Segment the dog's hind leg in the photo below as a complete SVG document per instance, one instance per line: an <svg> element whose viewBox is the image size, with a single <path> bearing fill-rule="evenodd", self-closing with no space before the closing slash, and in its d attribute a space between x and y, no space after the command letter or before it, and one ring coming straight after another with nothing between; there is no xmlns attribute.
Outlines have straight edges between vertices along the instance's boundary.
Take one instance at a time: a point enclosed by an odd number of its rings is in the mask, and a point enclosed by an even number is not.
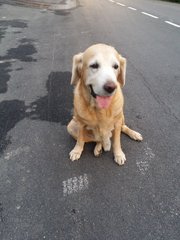
<svg viewBox="0 0 180 240"><path fill-rule="evenodd" d="M70 135L76 140L77 140L79 134L80 124L76 118L74 116L73 118L69 123L67 126L67 130ZM92 130L87 130L89 129L84 128L83 133L83 140L85 143L88 142L95 142L96 140L95 138Z"/></svg>
<svg viewBox="0 0 180 240"><path fill-rule="evenodd" d="M143 139L142 135L139 133L131 129L126 125L124 125L126 124L122 125L121 131L127 135L132 139L138 141L142 141Z"/></svg>
<svg viewBox="0 0 180 240"><path fill-rule="evenodd" d="M132 139L138 141L142 141L143 139L142 135L138 132L135 131L128 127L125 123L125 118L123 113L122 119L122 123L121 132L125 133L127 135Z"/></svg>
<svg viewBox="0 0 180 240"><path fill-rule="evenodd" d="M73 118L69 123L67 126L67 130L70 135L71 135L76 141L78 136L79 130L79 125L77 121Z"/></svg>

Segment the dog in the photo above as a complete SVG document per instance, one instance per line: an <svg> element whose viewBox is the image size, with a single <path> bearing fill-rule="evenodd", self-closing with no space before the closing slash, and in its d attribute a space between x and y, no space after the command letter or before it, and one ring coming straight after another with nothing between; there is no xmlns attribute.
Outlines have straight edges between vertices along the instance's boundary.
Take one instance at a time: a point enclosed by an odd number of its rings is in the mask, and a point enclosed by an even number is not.
<svg viewBox="0 0 180 240"><path fill-rule="evenodd" d="M94 150L94 155L99 156L103 150L106 151L110 151L111 147L111 137L112 139L112 144L114 159L117 164L122 165L125 163L126 159L125 155L122 150L120 136L122 132L126 134L131 138L138 141L142 141L143 139L141 134L129 128L125 123L123 108L124 100L121 88L125 85L126 71L126 59L119 54L113 47L105 44L97 44L89 47L83 52L81 52L73 57L72 72L71 82L74 86L74 113L72 119L67 126L67 130L72 137L76 140L76 144L70 153L70 158L72 161L80 159L85 143L90 142L96 142Z"/></svg>

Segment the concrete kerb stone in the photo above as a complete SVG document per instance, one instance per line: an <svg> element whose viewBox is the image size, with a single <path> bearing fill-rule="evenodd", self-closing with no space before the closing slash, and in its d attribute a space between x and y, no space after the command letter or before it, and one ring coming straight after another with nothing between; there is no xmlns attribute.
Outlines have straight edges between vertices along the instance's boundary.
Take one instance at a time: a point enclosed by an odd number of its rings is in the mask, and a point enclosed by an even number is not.
<svg viewBox="0 0 180 240"><path fill-rule="evenodd" d="M32 1L26 0L13 0L15 1L7 0L6 3L25 6L37 8L43 8L45 9L58 11L59 10L69 10L75 8L77 5L77 0L30 0Z"/></svg>

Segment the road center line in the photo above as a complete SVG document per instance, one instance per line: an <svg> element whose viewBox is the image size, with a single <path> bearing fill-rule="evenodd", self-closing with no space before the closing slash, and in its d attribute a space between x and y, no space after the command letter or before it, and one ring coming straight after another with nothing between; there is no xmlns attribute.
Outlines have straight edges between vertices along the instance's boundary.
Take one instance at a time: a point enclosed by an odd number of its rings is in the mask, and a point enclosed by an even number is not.
<svg viewBox="0 0 180 240"><path fill-rule="evenodd" d="M124 7L127 5L117 2L116 3L116 4Z"/></svg>
<svg viewBox="0 0 180 240"><path fill-rule="evenodd" d="M140 12L143 14L153 18L157 19L160 18L156 16L145 12Z"/></svg>
<svg viewBox="0 0 180 240"><path fill-rule="evenodd" d="M131 10L136 11L137 11L137 9L133 7L129 6L128 8L126 5L119 2L117 2L114 0L108 0L108 1L116 4L123 7L126 7ZM159 17L146 12L141 12L142 14L150 17L155 19L159 19ZM180 25L174 23L170 21L163 21L166 23L175 27L180 28Z"/></svg>
<svg viewBox="0 0 180 240"><path fill-rule="evenodd" d="M180 28L180 25L173 23L169 21L165 21L165 23L169 24L176 27Z"/></svg>
<svg viewBox="0 0 180 240"><path fill-rule="evenodd" d="M132 7L128 7L128 9L135 11L138 9Z"/></svg>

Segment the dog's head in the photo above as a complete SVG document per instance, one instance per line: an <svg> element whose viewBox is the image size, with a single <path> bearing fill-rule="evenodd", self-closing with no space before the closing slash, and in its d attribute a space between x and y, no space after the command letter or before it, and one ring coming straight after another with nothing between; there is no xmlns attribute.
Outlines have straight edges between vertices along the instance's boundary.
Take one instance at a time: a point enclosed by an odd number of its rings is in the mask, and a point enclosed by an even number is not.
<svg viewBox="0 0 180 240"><path fill-rule="evenodd" d="M115 93L119 83L122 88L125 84L126 66L126 59L121 56L113 47L103 44L96 44L86 49L84 53L80 53L74 56L73 59L72 74L71 83L76 85L78 81L83 81L84 85L88 88L91 94L96 100L97 103L100 108L106 108L108 107L112 97Z"/></svg>

